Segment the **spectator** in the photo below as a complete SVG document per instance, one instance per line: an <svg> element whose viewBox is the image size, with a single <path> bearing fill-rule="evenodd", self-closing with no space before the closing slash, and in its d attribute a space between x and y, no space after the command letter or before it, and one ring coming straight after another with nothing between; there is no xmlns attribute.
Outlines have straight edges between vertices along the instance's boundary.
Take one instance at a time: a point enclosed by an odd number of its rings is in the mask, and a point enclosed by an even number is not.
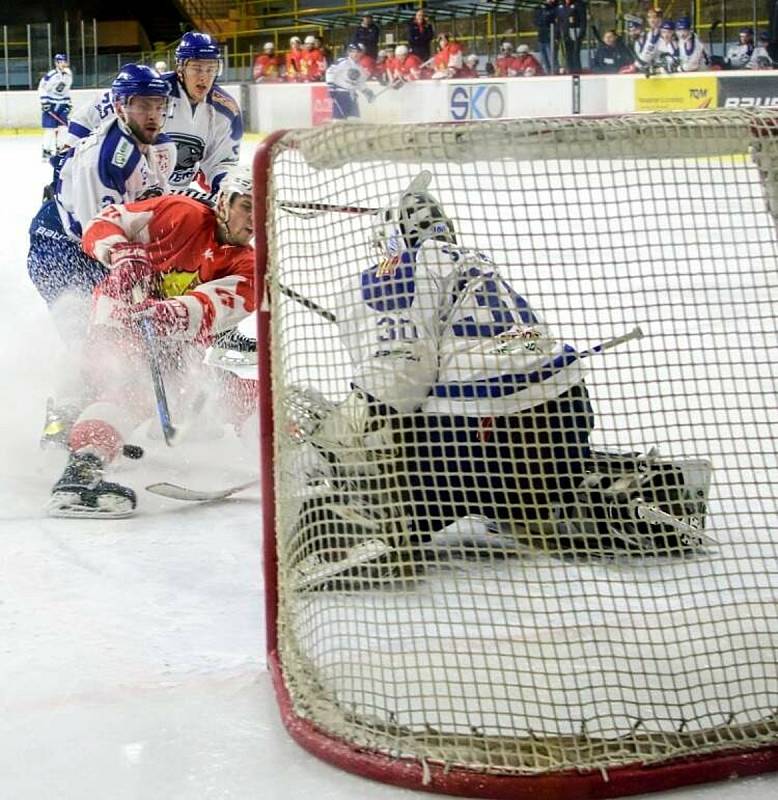
<svg viewBox="0 0 778 800"><path fill-rule="evenodd" d="M373 21L373 17L369 14L365 14L362 18L360 24L356 29L352 38L353 43L362 44L364 48L364 53L368 56L375 62L378 54L378 45L380 34L379 26Z"/></svg>
<svg viewBox="0 0 778 800"><path fill-rule="evenodd" d="M457 42L452 34L442 33L438 37L438 43L439 49L433 60L433 65L434 71L432 77L434 79L458 78L464 66L464 55L462 45Z"/></svg>
<svg viewBox="0 0 778 800"><path fill-rule="evenodd" d="M334 63L334 60L331 48L324 43L321 37L317 36L314 36L314 47L320 52L325 64L325 68Z"/></svg>
<svg viewBox="0 0 778 800"><path fill-rule="evenodd" d="M515 57L513 44L509 40L504 40L500 46L500 53L495 60L494 71L495 77L508 77L510 69Z"/></svg>
<svg viewBox="0 0 778 800"><path fill-rule="evenodd" d="M317 39L312 35L307 35L304 41L302 54L300 58L301 80L308 82L314 82L323 81L327 67L327 63L323 53L317 44Z"/></svg>
<svg viewBox="0 0 778 800"><path fill-rule="evenodd" d="M739 32L739 41L737 45L730 49L725 60L726 67L730 69L745 69L750 61L754 52L753 33L753 29L749 27L744 27Z"/></svg>
<svg viewBox="0 0 778 800"><path fill-rule="evenodd" d="M581 61L580 56L581 46L586 32L587 18L586 6L584 0L564 0L563 4L557 8L557 20L559 27L559 35L565 54L565 69L568 74L581 73Z"/></svg>
<svg viewBox="0 0 778 800"><path fill-rule="evenodd" d="M459 78L475 78L479 77L478 68L479 60L479 56L475 54L468 54L465 59L465 65L460 74Z"/></svg>
<svg viewBox="0 0 778 800"><path fill-rule="evenodd" d="M710 59L706 49L700 37L691 30L691 19L687 17L680 17L676 24L676 32L679 40L678 47L679 69L684 72L707 70L710 64Z"/></svg>
<svg viewBox="0 0 778 800"><path fill-rule="evenodd" d="M275 82L279 80L280 74L280 57L275 54L274 43L268 42L263 45L263 53L256 57L253 66L253 78L255 82Z"/></svg>
<svg viewBox="0 0 778 800"><path fill-rule="evenodd" d="M508 73L510 77L529 77L545 74L541 64L530 51L529 46L525 44L522 44L517 47L516 56L513 60Z"/></svg>
<svg viewBox="0 0 778 800"><path fill-rule="evenodd" d="M408 45L410 53L418 57L421 64L430 60L431 54L431 44L435 36L434 29L427 18L423 9L419 9L416 13L413 20L410 21L408 27Z"/></svg>
<svg viewBox="0 0 778 800"><path fill-rule="evenodd" d="M289 41L290 49L287 53L285 59L285 77L287 81L296 82L302 80L302 72L301 63L303 51L302 48L302 40L297 36L292 36Z"/></svg>
<svg viewBox="0 0 778 800"><path fill-rule="evenodd" d="M395 49L395 56L387 70L390 76L391 83L400 83L419 79L422 75L422 62L418 56L409 52L408 46L404 45L398 45Z"/></svg>
<svg viewBox="0 0 778 800"><path fill-rule="evenodd" d="M757 70L774 69L774 63L768 51L770 41L769 32L761 32L758 38L758 44L754 49L751 58L745 67L748 69Z"/></svg>
<svg viewBox="0 0 778 800"><path fill-rule="evenodd" d="M559 36L559 27L557 21L557 0L545 0L535 9L534 22L537 32L538 47L541 61L546 73L553 74L558 63L557 55Z"/></svg>
<svg viewBox="0 0 778 800"><path fill-rule="evenodd" d="M617 73L625 67L629 66L634 61L634 57L614 30L606 30L603 39L592 58L592 71L596 73Z"/></svg>

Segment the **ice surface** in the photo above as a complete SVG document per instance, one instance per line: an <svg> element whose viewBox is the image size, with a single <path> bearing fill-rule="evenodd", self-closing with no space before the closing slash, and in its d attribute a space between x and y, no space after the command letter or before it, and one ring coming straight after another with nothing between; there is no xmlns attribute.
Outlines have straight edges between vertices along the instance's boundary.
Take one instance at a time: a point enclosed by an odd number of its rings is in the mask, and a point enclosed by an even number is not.
<svg viewBox="0 0 778 800"><path fill-rule="evenodd" d="M3 376L0 481L0 797L16 800L157 799L174 800L316 798L320 800L351 798L430 797L368 782L321 763L294 745L280 725L265 664L258 491L249 491L222 504L206 507L189 506L142 493L140 514L131 520L92 522L46 519L40 508L63 465L63 456L39 451L37 444L45 402L61 352L45 308L26 275L27 228L38 207L47 169L38 161L40 142L34 137L2 137L0 147L7 180L0 207L4 233L0 245L5 290L0 295L0 372ZM256 472L256 453L229 437L215 443L189 442L173 452L157 441L141 440L149 453L140 463L126 462L122 478L138 489L153 480L170 480L202 488L229 486ZM758 800L778 795L778 775L729 784L680 790L667 796L679 800Z"/></svg>

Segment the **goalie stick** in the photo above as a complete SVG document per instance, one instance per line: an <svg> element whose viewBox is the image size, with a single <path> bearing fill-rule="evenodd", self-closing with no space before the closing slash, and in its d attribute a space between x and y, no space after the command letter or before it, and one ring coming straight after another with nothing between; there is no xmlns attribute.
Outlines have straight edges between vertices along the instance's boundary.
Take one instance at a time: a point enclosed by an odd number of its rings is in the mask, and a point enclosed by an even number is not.
<svg viewBox="0 0 778 800"><path fill-rule="evenodd" d="M226 499L235 494L253 486L258 482L258 477L250 481L222 489L216 490L199 490L193 489L168 482L158 482L145 487L148 492L172 499L190 502L214 502Z"/></svg>

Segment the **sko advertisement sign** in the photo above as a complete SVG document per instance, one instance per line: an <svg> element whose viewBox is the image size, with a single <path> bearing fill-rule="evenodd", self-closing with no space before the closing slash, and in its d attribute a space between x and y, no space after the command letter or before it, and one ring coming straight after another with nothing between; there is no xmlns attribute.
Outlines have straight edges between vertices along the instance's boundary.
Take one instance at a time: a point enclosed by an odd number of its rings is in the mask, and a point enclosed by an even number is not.
<svg viewBox="0 0 778 800"><path fill-rule="evenodd" d="M450 119L457 121L470 120L496 119L505 115L505 98L504 83L473 83L471 84L457 84L449 86L449 107Z"/></svg>
<svg viewBox="0 0 778 800"><path fill-rule="evenodd" d="M718 101L719 108L767 107L778 106L778 75L763 74L753 76L723 77L719 78Z"/></svg>

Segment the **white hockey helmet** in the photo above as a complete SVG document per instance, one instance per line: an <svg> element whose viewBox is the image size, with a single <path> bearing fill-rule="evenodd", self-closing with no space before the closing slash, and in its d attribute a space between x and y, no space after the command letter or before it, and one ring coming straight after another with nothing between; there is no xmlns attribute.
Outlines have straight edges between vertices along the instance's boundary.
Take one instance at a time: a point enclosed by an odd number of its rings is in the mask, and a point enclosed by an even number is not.
<svg viewBox="0 0 778 800"><path fill-rule="evenodd" d="M294 36L290 37L289 42L290 46L292 46L296 44L302 44L302 40L297 36Z"/></svg>
<svg viewBox="0 0 778 800"><path fill-rule="evenodd" d="M379 211L374 226L373 243L383 254L396 255L407 249L418 249L423 242L431 239L456 243L456 238L453 222L443 211L437 199L426 191L432 180L432 174L427 170L422 170L411 182L401 195L396 206L391 206Z"/></svg>
<svg viewBox="0 0 778 800"><path fill-rule="evenodd" d="M316 46L316 37L312 35L309 35L305 37L304 41L304 45Z"/></svg>
<svg viewBox="0 0 778 800"><path fill-rule="evenodd" d="M272 51L276 48L273 42L266 42L263 46L263 51L267 53Z"/></svg>
<svg viewBox="0 0 778 800"><path fill-rule="evenodd" d="M394 55L401 58L407 56L409 51L406 45L401 44L397 45L394 51Z"/></svg>
<svg viewBox="0 0 778 800"><path fill-rule="evenodd" d="M234 232L230 232L230 222L232 203L235 197L245 195L253 199L253 175L250 167L238 164L234 164L229 170L220 183L215 202L215 208L217 219L226 232L227 242L233 244L231 240Z"/></svg>
<svg viewBox="0 0 778 800"><path fill-rule="evenodd" d="M469 65L473 66L477 65L479 61L479 55L472 53L466 56L465 61Z"/></svg>
<svg viewBox="0 0 778 800"><path fill-rule="evenodd" d="M506 53L510 53L513 51L514 47L513 43L507 40L505 40L501 43L500 48L501 52Z"/></svg>

